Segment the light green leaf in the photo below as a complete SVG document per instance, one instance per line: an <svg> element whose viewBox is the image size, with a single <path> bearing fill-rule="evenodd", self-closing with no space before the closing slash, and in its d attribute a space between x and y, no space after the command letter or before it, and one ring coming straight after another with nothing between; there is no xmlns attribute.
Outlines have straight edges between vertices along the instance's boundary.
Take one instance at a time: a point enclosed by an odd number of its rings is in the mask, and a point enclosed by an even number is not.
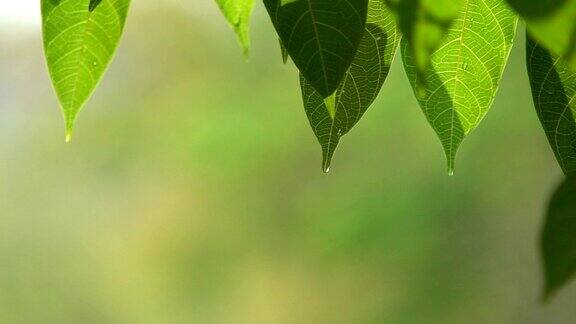
<svg viewBox="0 0 576 324"><path fill-rule="evenodd" d="M398 22L398 26L403 35L403 37L413 50L413 58L416 71L420 76L417 80L424 81L426 79L422 77L426 69L430 64L431 54L436 50L447 33L450 26L460 13L464 0L385 0L393 11Z"/></svg>
<svg viewBox="0 0 576 324"><path fill-rule="evenodd" d="M571 66L576 69L576 0L540 0L536 1L520 0L507 0L510 4L521 16L525 21L529 32L540 44L548 49L556 56L561 57Z"/></svg>
<svg viewBox="0 0 576 324"><path fill-rule="evenodd" d="M312 128L322 147L323 159L322 167L326 173L329 168L332 157L341 137L347 133L359 120L375 99L379 92L387 76L401 36L397 31L394 18L389 10L381 0L370 0L369 9L365 32L353 61L342 82L334 94L325 99L301 76L301 84L304 106Z"/></svg>
<svg viewBox="0 0 576 324"><path fill-rule="evenodd" d="M249 33L250 19L254 5L254 0L216 0L217 3L226 19L233 27L238 37L238 39L243 49L245 56L248 56L250 45Z"/></svg>
<svg viewBox="0 0 576 324"><path fill-rule="evenodd" d="M568 175L576 175L576 69L572 69L563 59L553 55L546 49L542 47L528 35L527 40L527 64L531 85L534 103L540 120L548 137L549 142L564 173Z"/></svg>
<svg viewBox="0 0 576 324"><path fill-rule="evenodd" d="M77 114L88 100L102 77L114 54L122 33L130 0L41 0L42 13L44 49L51 78L63 110L66 124L66 139L70 140Z"/></svg>
<svg viewBox="0 0 576 324"><path fill-rule="evenodd" d="M516 29L517 19L514 13L500 0L466 0L466 1L448 34L443 40L439 49L434 52L431 59L433 63L426 70L423 76L427 79L423 82L419 81L414 61L414 53L409 44L403 40L402 51L405 68L411 83L417 95L420 105L428 120L440 139L446 155L449 174L453 174L456 153L463 139L478 126L492 104L511 49ZM424 92L419 90L418 84L425 84Z"/></svg>
<svg viewBox="0 0 576 324"><path fill-rule="evenodd" d="M336 90L353 59L364 31L368 4L368 0L292 0L285 3L280 0L263 0L277 32L296 66L312 86L324 97L328 97Z"/></svg>
<svg viewBox="0 0 576 324"><path fill-rule="evenodd" d="M576 272L576 178L568 176L558 188L554 194L550 202L541 238L541 256L545 272L545 280L544 299L548 298L571 279Z"/></svg>

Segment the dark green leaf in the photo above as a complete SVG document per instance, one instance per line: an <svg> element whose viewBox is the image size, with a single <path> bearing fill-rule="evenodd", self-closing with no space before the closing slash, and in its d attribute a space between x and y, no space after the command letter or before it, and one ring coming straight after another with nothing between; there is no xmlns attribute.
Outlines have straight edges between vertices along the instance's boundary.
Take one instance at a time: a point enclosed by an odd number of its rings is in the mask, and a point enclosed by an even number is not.
<svg viewBox="0 0 576 324"><path fill-rule="evenodd" d="M365 32L353 61L342 82L334 94L324 100L322 96L301 76L301 85L305 109L313 130L321 145L323 154L323 171L328 171L332 157L341 137L347 133L359 120L372 103L378 94L387 76L400 39L393 16L381 0L370 0L369 9Z"/></svg>
<svg viewBox="0 0 576 324"><path fill-rule="evenodd" d="M576 110L576 69L571 69L565 61L553 55L546 49L537 44L535 40L527 36L527 64L531 85L534 103L540 120L547 135L550 144L563 171L567 174L576 174L576 120L575 116Z"/></svg>
<svg viewBox="0 0 576 324"><path fill-rule="evenodd" d="M576 271L576 177L569 177L561 184L551 199L541 238L541 251L545 274L545 283L544 298L548 298L555 292L569 281L574 275Z"/></svg>
<svg viewBox="0 0 576 324"><path fill-rule="evenodd" d="M119 42L123 29L130 0L105 0L88 2L87 0L42 0L43 34L45 53L50 74L65 116L67 140L70 139L77 114L88 100L103 75L113 56Z"/></svg>
<svg viewBox="0 0 576 324"><path fill-rule="evenodd" d="M295 64L308 81L324 98L329 96L336 90L353 59L364 31L368 4L368 0L293 0L289 1L273 0L263 0L278 34Z"/></svg>
<svg viewBox="0 0 576 324"><path fill-rule="evenodd" d="M432 62L422 76L426 78L423 82L418 80L419 76L414 60L414 52L407 41L403 41L402 50L406 71L419 100L420 105L428 120L440 139L446 154L449 174L453 173L456 154L459 147L464 138L477 127L491 106L497 91L501 77L511 49L516 29L517 19L514 13L500 0L467 0L449 32L431 58ZM426 85L423 90L418 86L422 84Z"/></svg>
<svg viewBox="0 0 576 324"><path fill-rule="evenodd" d="M229 23L231 24L235 31L246 56L248 55L250 46L249 32L250 20L254 5L254 0L216 0L223 14Z"/></svg>
<svg viewBox="0 0 576 324"><path fill-rule="evenodd" d="M289 55L281 39L279 39L279 44L280 46L283 63L286 64L288 60L289 56Z"/></svg>
<svg viewBox="0 0 576 324"><path fill-rule="evenodd" d="M556 56L561 57L570 65L576 69L576 0L540 0L536 1L520 0L507 0L519 13L525 21L530 34L543 46L550 50Z"/></svg>

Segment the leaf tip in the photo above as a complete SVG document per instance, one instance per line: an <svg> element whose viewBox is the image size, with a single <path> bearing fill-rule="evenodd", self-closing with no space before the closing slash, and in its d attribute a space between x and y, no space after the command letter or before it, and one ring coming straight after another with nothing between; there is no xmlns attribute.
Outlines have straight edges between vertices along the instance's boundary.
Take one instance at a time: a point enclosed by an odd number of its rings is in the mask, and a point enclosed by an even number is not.
<svg viewBox="0 0 576 324"><path fill-rule="evenodd" d="M331 160L331 155L330 155L323 157L322 168L322 172L326 174L330 172Z"/></svg>
<svg viewBox="0 0 576 324"><path fill-rule="evenodd" d="M250 39L249 32L245 29L245 25L249 24L247 22L240 21L234 24L234 29L237 35L237 39L242 49L244 58L248 61L251 44Z"/></svg>
<svg viewBox="0 0 576 324"><path fill-rule="evenodd" d="M326 174L330 172L331 162L339 142L340 137L340 133L338 133L337 136L332 143L334 144L332 145L329 144L327 147L323 147L322 152L322 171Z"/></svg>
<svg viewBox="0 0 576 324"><path fill-rule="evenodd" d="M540 298L540 304L545 305L547 305L550 301L552 294L553 296L553 291L548 288L550 287L546 287L543 292Z"/></svg>
<svg viewBox="0 0 576 324"><path fill-rule="evenodd" d="M244 58L247 62L249 60L250 54L250 44L248 39L244 40L242 40L240 41L243 53Z"/></svg>
<svg viewBox="0 0 576 324"><path fill-rule="evenodd" d="M550 278L546 278L546 281L544 285L543 291L540 298L540 302L542 305L546 305L550 303L554 296L557 292L561 285L557 284L558 283L555 284L548 279Z"/></svg>
<svg viewBox="0 0 576 324"><path fill-rule="evenodd" d="M461 139L454 139L449 142L443 141L442 140L442 144L444 152L446 159L446 164L447 172L448 176L454 176L455 172L455 167L456 157L459 146L461 142Z"/></svg>
<svg viewBox="0 0 576 324"><path fill-rule="evenodd" d="M65 140L66 143L70 143L72 139L73 133L73 122L71 121L67 121L66 123Z"/></svg>
<svg viewBox="0 0 576 324"><path fill-rule="evenodd" d="M65 137L65 141L66 143L70 143L72 138L72 133L71 131L67 131Z"/></svg>
<svg viewBox="0 0 576 324"><path fill-rule="evenodd" d="M450 177L454 176L455 172L455 157L447 154L447 173Z"/></svg>

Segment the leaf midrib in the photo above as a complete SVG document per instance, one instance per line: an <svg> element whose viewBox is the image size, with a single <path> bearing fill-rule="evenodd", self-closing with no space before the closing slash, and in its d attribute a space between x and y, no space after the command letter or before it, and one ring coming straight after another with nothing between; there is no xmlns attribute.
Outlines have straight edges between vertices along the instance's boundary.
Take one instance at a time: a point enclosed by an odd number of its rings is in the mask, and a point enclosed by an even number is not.
<svg viewBox="0 0 576 324"><path fill-rule="evenodd" d="M312 22L312 25L315 36L318 48L320 60L321 60L321 65L323 70L323 74L326 90L330 89L329 88L327 74L326 66L322 48L317 27L317 23L315 15L313 9L312 5L311 0L306 0L309 9Z"/></svg>
<svg viewBox="0 0 576 324"><path fill-rule="evenodd" d="M335 109L334 118L332 118L328 141L326 150L326 154L329 154L331 147L332 143L332 139L334 136L334 128L335 124L341 97L340 94L342 90L345 86L348 80L348 77L350 77L354 85L356 92L359 104L361 105L362 101L361 95L358 91L358 87L354 77L350 72L351 66L346 73L343 79L343 83L337 90L335 104ZM362 37L368 34L374 41L378 59L378 68L379 70L377 84L380 85L382 76L383 66L383 60L377 38L374 35L370 30L366 28ZM326 170L331 161L327 160L323 166L324 170ZM348 122L348 116L346 116L346 129L350 128L349 127ZM358 120L358 116L354 119ZM337 131L340 132L341 128ZM353 61L356 59L354 57Z"/></svg>
<svg viewBox="0 0 576 324"><path fill-rule="evenodd" d="M462 63L462 51L464 34L466 27L466 22L468 18L468 12L469 8L470 0L466 0L464 8L464 15L462 21L462 28L460 33L457 60L456 69L454 79L454 92L460 79L458 77L460 71L460 67ZM453 163L452 158L453 152L454 130L454 124L456 112L456 109L451 109L450 139L449 150L449 166L450 172L453 168L454 161Z"/></svg>
<svg viewBox="0 0 576 324"><path fill-rule="evenodd" d="M82 50L78 55L78 59L75 70L74 75L75 75L73 84L74 86L71 94L71 98L68 102L68 107L64 107L69 110L71 105L73 105L76 99L78 91L78 77L80 69L80 61L84 55L86 51L86 47L84 44L86 40L86 36L88 32L88 29L90 25L92 16L92 12L88 12L88 17L85 24L84 29L82 33L82 38L81 42ZM75 117L71 114L69 114L67 120L70 123L72 123Z"/></svg>

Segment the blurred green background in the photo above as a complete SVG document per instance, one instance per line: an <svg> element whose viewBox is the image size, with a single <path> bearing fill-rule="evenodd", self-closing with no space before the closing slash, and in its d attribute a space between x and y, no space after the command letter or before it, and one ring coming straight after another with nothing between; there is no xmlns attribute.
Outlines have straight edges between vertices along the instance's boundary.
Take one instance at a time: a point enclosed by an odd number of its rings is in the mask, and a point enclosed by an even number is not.
<svg viewBox="0 0 576 324"><path fill-rule="evenodd" d="M81 114L72 143L65 145L63 123L43 60L39 29L0 23L0 323L571 323L576 305L576 285L569 285L547 305L540 305L541 270L538 258L538 238L547 200L562 177L533 109L524 62L524 39L522 26L495 103L482 125L465 142L458 157L455 177L447 177L441 145L419 109L398 58L378 100L342 143L328 175L321 173L321 153L302 108L295 67L282 64L278 44L261 4L254 14L252 54L247 63L230 29L211 0L162 2L134 1L125 34L117 57L99 89Z"/></svg>

